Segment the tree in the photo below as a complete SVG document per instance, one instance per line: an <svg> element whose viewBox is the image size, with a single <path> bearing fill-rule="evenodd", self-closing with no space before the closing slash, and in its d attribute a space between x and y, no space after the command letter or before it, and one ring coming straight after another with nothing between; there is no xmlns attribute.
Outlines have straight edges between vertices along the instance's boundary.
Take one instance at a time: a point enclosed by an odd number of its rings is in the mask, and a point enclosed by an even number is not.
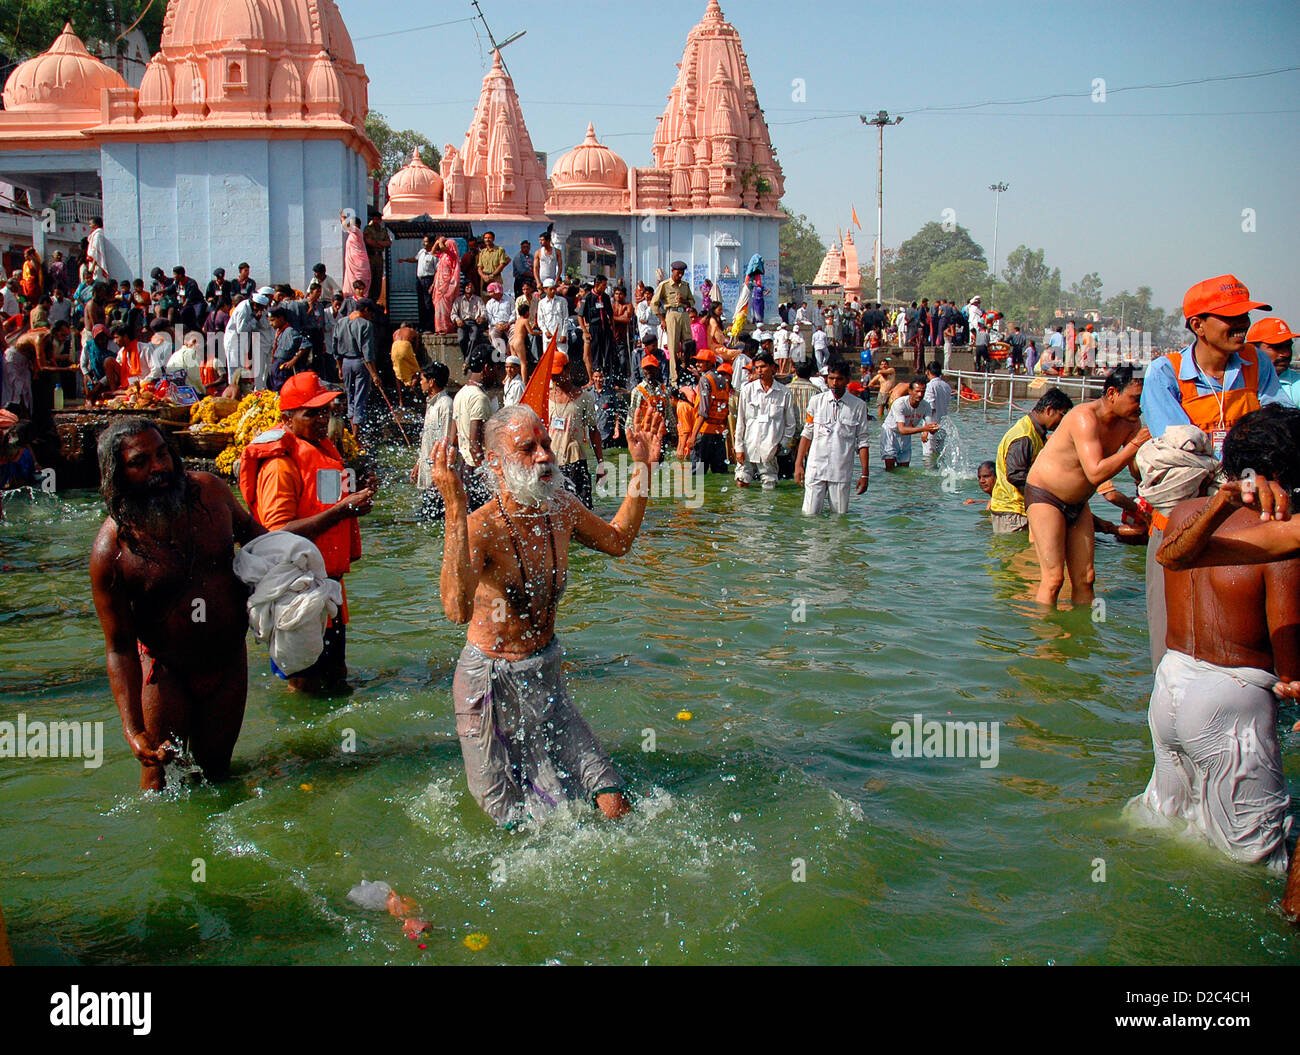
<svg viewBox="0 0 1300 1055"><path fill-rule="evenodd" d="M779 241L780 262L779 269L782 275L789 274L795 285L806 285L813 281L827 250L812 224L805 215L793 213L783 204L780 209L788 219L780 228Z"/></svg>
<svg viewBox="0 0 1300 1055"><path fill-rule="evenodd" d="M370 110L365 121L365 131L376 147L381 157L380 167L372 172L371 176L385 185L397 171L410 162L414 150L418 148L425 164L435 169L440 165L441 153L428 138L415 130L394 130L380 112Z"/></svg>
<svg viewBox="0 0 1300 1055"><path fill-rule="evenodd" d="M987 288L987 275L984 263L974 260L946 260L935 264L916 290L916 298L945 299L951 298L958 304L964 304L971 296Z"/></svg>
<svg viewBox="0 0 1300 1055"><path fill-rule="evenodd" d="M138 28L146 39L150 53L156 52L160 45L165 4L157 0L114 0L28 0L16 3L12 0L0 0L0 47L12 62L46 51L68 21L91 53L108 62L118 54L122 46L118 38L139 19Z"/></svg>
<svg viewBox="0 0 1300 1055"><path fill-rule="evenodd" d="M1098 273L1094 271L1084 275L1078 282L1071 284L1070 293L1078 310L1086 310L1098 308L1102 302L1102 294L1103 286Z"/></svg>
<svg viewBox="0 0 1300 1055"><path fill-rule="evenodd" d="M917 299L919 286L937 263L955 261L978 261L987 270L985 251L971 238L968 229L954 224L949 231L946 225L931 221L899 247L897 260L892 270L884 269L885 296L905 300Z"/></svg>
<svg viewBox="0 0 1300 1055"><path fill-rule="evenodd" d="M1142 285L1133 293L1124 290L1107 300L1103 306L1103 315L1118 320L1122 319L1124 328L1151 333L1155 341L1165 330L1167 326L1165 311L1152 305L1153 291L1149 286Z"/></svg>
<svg viewBox="0 0 1300 1055"><path fill-rule="evenodd" d="M1002 274L1003 281L995 284L993 296L995 308L1003 312L1008 318L1028 326L1042 325L1051 318L1060 300L1061 290L1060 268L1050 268L1045 261L1045 250L1032 250L1021 244L1008 255Z"/></svg>
<svg viewBox="0 0 1300 1055"><path fill-rule="evenodd" d="M874 241L873 239L872 253L866 265L860 268L863 296L874 301L876 285L874 254ZM886 279L886 286L890 280L896 266L898 255L898 251L894 249L883 249L881 253L882 261L882 271Z"/></svg>

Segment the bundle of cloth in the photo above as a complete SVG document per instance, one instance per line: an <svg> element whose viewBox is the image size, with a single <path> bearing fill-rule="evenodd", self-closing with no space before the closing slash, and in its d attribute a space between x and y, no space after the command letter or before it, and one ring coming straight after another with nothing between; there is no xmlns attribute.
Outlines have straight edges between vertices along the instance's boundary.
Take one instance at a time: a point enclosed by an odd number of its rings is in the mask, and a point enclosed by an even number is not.
<svg viewBox="0 0 1300 1055"><path fill-rule="evenodd" d="M1164 433L1139 449L1135 460L1142 477L1137 493L1165 516L1181 501L1217 491L1224 478L1220 463L1214 457L1211 439L1204 431L1193 425L1176 425L1167 427ZM1210 486L1205 492L1201 490L1208 481Z"/></svg>
<svg viewBox="0 0 1300 1055"><path fill-rule="evenodd" d="M327 576L324 561L317 546L306 538L286 531L273 531L252 540L236 554L233 567L235 574L253 590L248 602L249 621L259 640L268 642L271 658L281 671L292 672L306 670L318 660L324 648L323 636L328 620L338 614L342 601L342 584Z"/></svg>

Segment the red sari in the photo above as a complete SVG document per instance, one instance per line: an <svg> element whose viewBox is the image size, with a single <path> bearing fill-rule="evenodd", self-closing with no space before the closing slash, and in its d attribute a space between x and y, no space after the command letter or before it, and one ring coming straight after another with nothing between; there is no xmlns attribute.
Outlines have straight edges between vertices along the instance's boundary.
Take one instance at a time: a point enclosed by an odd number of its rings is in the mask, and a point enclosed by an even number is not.
<svg viewBox="0 0 1300 1055"><path fill-rule="evenodd" d="M431 293L434 310L435 333L445 334L458 332L451 320L452 307L457 296L460 271L460 256L456 242L444 239L441 249L435 250L438 262Z"/></svg>

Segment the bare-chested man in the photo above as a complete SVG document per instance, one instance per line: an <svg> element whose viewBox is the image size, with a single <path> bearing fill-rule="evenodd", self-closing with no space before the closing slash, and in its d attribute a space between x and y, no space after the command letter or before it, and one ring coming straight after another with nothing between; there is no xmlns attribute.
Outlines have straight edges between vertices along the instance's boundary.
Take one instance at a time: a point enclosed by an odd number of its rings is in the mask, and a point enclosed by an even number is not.
<svg viewBox="0 0 1300 1055"><path fill-rule="evenodd" d="M554 633L556 611L566 583L570 541L616 557L628 553L639 530L649 494L649 464L659 461L665 420L646 403L627 435L629 454L636 464L625 499L613 521L604 522L563 486L546 427L531 408L521 404L503 409L488 421L484 440L486 473L493 485L494 499L469 515L455 447L439 441L431 458L433 477L446 503L446 534L440 592L447 618L468 626L468 642L458 661L453 688L457 726L471 794L495 822L506 827L540 815L566 797L593 800L607 817L616 818L628 811L622 780L568 696L561 667L563 652Z"/></svg>
<svg viewBox="0 0 1300 1055"><path fill-rule="evenodd" d="M1183 819L1201 829L1216 846L1235 859L1285 869L1287 857L1285 841L1289 800L1276 728L1278 714L1273 685L1300 677L1300 557L1263 563L1202 566L1165 571L1168 649L1157 668L1149 715L1156 761L1151 781L1138 802L1157 814ZM1280 484L1285 492L1300 486L1300 410L1274 405L1246 415L1233 426L1224 443L1223 466L1230 480L1239 482L1249 469ZM1170 516L1166 546L1209 505L1233 505L1233 501L1196 498L1177 504ZM1222 524L1226 531L1247 531L1260 525L1258 512L1240 507L1240 483L1227 493L1237 495L1237 507Z"/></svg>
<svg viewBox="0 0 1300 1055"><path fill-rule="evenodd" d="M1075 605L1091 604L1094 596L1094 519L1088 512L1088 502L1099 486L1127 467L1151 434L1140 422L1141 376L1128 365L1117 368L1106 378L1101 398L1079 405L1067 413L1029 470L1024 495L1030 531L1042 574L1036 600L1042 605L1055 606L1068 568L1072 600Z"/></svg>
<svg viewBox="0 0 1300 1055"><path fill-rule="evenodd" d="M209 780L225 777L242 723L247 691L247 588L232 570L235 541L242 544L264 533L223 482L208 473L186 473L174 444L150 421L134 418L112 424L98 441L103 493L109 513L96 538L89 561L94 601L106 641L108 675L128 744L141 765L140 787L160 791L164 784L164 764L186 745Z"/></svg>

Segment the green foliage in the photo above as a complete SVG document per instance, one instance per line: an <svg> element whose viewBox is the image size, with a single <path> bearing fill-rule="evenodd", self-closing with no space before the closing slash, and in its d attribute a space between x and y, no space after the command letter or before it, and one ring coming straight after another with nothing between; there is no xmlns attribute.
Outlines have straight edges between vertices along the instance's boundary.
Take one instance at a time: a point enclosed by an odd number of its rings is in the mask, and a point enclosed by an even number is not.
<svg viewBox="0 0 1300 1055"><path fill-rule="evenodd" d="M991 306L1004 313L1008 320L1031 328L1044 325L1052 318L1061 301L1061 274L1059 268L1050 268L1045 261L1045 250L1032 250L1022 244L1009 254L1002 272L1002 280L994 284Z"/></svg>
<svg viewBox="0 0 1300 1055"><path fill-rule="evenodd" d="M1124 290L1105 301L1102 311L1103 316L1122 319L1125 328L1151 333L1155 341L1168 327L1176 331L1182 324L1181 312L1167 317L1163 309L1153 306L1153 290L1148 286L1142 285L1134 293Z"/></svg>
<svg viewBox="0 0 1300 1055"><path fill-rule="evenodd" d="M427 137L413 130L394 130L380 112L370 110L365 121L365 131L380 153L381 165L370 175L384 184L411 160L413 152L418 146L423 162L436 170L441 160L441 153Z"/></svg>
<svg viewBox="0 0 1300 1055"><path fill-rule="evenodd" d="M984 251L971 237L967 229L956 224L951 231L945 229L945 225L931 221L899 247L897 258L892 268L882 265L885 297L909 301L920 297L919 287L936 264L958 261L977 261L987 274L987 263Z"/></svg>
<svg viewBox="0 0 1300 1055"><path fill-rule="evenodd" d="M804 214L795 215L782 204L781 209L788 219L779 229L780 274L791 276L794 283L799 285L811 283L815 277L827 250L812 224Z"/></svg>
<svg viewBox="0 0 1300 1055"><path fill-rule="evenodd" d="M1103 286L1098 273L1094 271L1084 275L1082 279L1072 284L1070 290L1072 305L1077 310L1084 311L1101 307Z"/></svg>
<svg viewBox="0 0 1300 1055"><path fill-rule="evenodd" d="M933 266L917 288L916 298L926 297L931 299L952 298L957 304L965 304L975 293L982 293L988 289L988 276L984 265L981 261L954 259L940 262Z"/></svg>
<svg viewBox="0 0 1300 1055"><path fill-rule="evenodd" d="M0 47L12 61L18 61L47 50L67 22L71 22L73 29L92 53L105 60L110 59L122 46L116 39L134 23L149 6L137 28L145 35L150 53L156 52L160 46L165 0L137 0L55 0L0 0Z"/></svg>

